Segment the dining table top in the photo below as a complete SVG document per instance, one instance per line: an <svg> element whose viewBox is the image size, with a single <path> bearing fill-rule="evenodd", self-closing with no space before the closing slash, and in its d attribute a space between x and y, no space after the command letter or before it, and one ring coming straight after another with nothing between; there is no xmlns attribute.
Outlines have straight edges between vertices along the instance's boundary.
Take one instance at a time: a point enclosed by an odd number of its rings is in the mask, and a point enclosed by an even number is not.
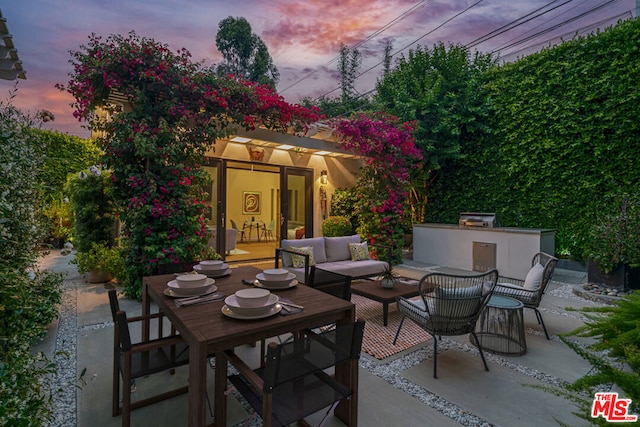
<svg viewBox="0 0 640 427"><path fill-rule="evenodd" d="M271 291L277 295L305 308L300 312L292 313L284 311L269 317L257 319L236 319L223 314L224 300L180 307L175 304L175 298L168 296L164 293L168 282L174 279L174 274L144 277L144 282L151 297L184 337L186 341L206 342L210 351L220 351L232 348L266 336L274 336L290 332L294 323L297 330L312 327L333 322L340 313L351 312L351 322L355 317L355 307L352 303L301 284L285 289ZM243 284L243 279L253 283L261 270L251 266L233 268L228 276L214 279L217 291L229 296L241 289L247 289L254 285Z"/></svg>

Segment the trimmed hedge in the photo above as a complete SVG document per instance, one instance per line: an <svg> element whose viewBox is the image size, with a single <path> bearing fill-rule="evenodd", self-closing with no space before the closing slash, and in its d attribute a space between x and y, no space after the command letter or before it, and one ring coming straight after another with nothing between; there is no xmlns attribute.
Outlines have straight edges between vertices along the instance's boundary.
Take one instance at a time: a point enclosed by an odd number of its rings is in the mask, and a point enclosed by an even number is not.
<svg viewBox="0 0 640 427"><path fill-rule="evenodd" d="M558 230L556 237L556 254L584 260L591 227L597 217L618 210L620 195L637 193L640 186L639 138L640 74L640 20L634 19L592 35L567 42L489 71L488 88L492 111L490 122L491 132L480 138L461 144L462 158L447 162L438 178L428 190L429 205L426 217L428 222L456 223L460 211L489 211L498 213L502 226L554 228Z"/></svg>

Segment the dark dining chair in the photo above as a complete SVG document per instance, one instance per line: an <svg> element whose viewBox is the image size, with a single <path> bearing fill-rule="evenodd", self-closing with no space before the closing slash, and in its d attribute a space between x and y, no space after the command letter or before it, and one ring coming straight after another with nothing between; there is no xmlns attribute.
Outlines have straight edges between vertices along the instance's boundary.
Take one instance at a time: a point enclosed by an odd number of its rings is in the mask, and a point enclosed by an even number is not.
<svg viewBox="0 0 640 427"><path fill-rule="evenodd" d="M285 344L269 343L264 366L252 371L232 350L225 353L239 373L228 377L236 389L262 418L264 426L284 426L296 422L304 426L304 418L328 407L327 416L340 400L350 397L354 390L338 381L328 370L343 362L351 364L352 372L357 371L361 349L364 326L364 321L339 326L334 330L320 334L307 330L294 340ZM349 382L357 388L357 381L352 377Z"/></svg>
<svg viewBox="0 0 640 427"><path fill-rule="evenodd" d="M429 273L421 278L418 285L419 296L412 298L398 297L397 302L397 309L403 315L392 343L396 343L404 322L408 318L431 335L434 343L434 350L433 377L437 379L437 341L443 336L456 336L470 334L478 341L475 331L476 322L492 293L496 284L498 274L497 270L493 269L484 273L463 275L459 274ZM489 370L481 347L478 348L485 370Z"/></svg>
<svg viewBox="0 0 640 427"><path fill-rule="evenodd" d="M131 411L185 393L189 390L187 385L153 395L144 399L132 402L131 395L136 379L158 373L171 370L188 363L188 346L180 335L172 335L141 342L132 342L129 325L134 322L141 322L160 317L161 313L155 313L149 316L139 316L128 318L125 312L119 308L116 290L112 289L109 293L110 305L115 325L114 340L113 365L112 416L122 415L122 426L129 426ZM122 388L122 402L120 405L120 388ZM122 387L119 381L122 376Z"/></svg>

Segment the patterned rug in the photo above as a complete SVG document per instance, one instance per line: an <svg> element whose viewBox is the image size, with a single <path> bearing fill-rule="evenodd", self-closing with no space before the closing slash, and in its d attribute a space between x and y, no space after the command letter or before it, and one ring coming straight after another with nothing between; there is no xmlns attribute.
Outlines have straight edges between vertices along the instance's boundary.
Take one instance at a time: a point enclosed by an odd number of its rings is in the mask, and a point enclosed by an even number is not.
<svg viewBox="0 0 640 427"><path fill-rule="evenodd" d="M395 303L389 305L389 309L388 326L383 326L382 304L358 295L352 295L351 301L356 305L356 317L366 321L362 347L362 351L380 360L381 360L415 346L419 345L432 338L429 334L409 320L405 321L395 346L393 340L402 316L395 309Z"/></svg>

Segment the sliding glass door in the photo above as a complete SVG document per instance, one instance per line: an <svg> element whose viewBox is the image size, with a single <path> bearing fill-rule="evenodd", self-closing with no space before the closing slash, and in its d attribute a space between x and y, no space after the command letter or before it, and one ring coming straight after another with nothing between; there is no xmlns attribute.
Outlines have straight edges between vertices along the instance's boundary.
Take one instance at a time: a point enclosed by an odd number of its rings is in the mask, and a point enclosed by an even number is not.
<svg viewBox="0 0 640 427"><path fill-rule="evenodd" d="M282 238L291 239L298 239L304 237L313 237L313 214L312 210L313 202L313 171L306 169L288 167L284 167L281 177L282 198L281 204L280 234Z"/></svg>

